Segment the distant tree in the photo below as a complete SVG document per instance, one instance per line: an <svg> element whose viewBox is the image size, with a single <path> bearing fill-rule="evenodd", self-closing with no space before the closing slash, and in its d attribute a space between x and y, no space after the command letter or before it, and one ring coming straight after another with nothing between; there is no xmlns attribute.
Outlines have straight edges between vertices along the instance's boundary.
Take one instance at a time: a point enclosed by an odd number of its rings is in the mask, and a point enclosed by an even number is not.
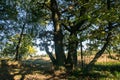
<svg viewBox="0 0 120 80"><path fill-rule="evenodd" d="M29 35L25 34L24 35L21 40L21 41L19 48L18 52L19 50L19 52L17 56L18 60L22 59L22 57L27 57L29 55L35 54L37 50L33 47L32 39L31 39ZM15 34L17 35L11 36L11 37L8 41L4 49L3 50L3 55L6 55L7 57L7 55L12 57L12 59L14 55L16 58L15 52L16 54L16 47L18 44L19 39L20 35L19 34Z"/></svg>

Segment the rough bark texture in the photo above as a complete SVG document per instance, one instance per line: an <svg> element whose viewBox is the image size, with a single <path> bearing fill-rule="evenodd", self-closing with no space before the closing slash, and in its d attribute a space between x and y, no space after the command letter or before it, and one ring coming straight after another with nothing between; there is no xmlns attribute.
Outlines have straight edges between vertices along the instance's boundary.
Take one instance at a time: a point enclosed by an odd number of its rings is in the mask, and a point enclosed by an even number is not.
<svg viewBox="0 0 120 80"><path fill-rule="evenodd" d="M51 0L51 5L52 17L54 29L54 37L55 49L56 61L58 66L63 66L65 63L65 56L63 46L63 36L60 23L59 20L60 20L60 16L57 3L56 0Z"/></svg>
<svg viewBox="0 0 120 80"><path fill-rule="evenodd" d="M73 70L75 66L76 68L77 64L77 52L78 42L77 37L78 39L77 34L78 31L82 31L83 30L87 28L85 27L86 28L82 28L82 26L87 20L88 19L84 19L82 20L76 21L74 25L69 28L67 26L63 25L66 29L67 30L70 32L70 37L73 36L75 36L73 37L77 39L75 41L74 39L69 41L68 50L68 54L66 62L66 66L69 67L67 68ZM80 10L80 14L79 15L80 17L84 15L86 11L86 9L83 5ZM89 0L86 0L82 3L88 3Z"/></svg>

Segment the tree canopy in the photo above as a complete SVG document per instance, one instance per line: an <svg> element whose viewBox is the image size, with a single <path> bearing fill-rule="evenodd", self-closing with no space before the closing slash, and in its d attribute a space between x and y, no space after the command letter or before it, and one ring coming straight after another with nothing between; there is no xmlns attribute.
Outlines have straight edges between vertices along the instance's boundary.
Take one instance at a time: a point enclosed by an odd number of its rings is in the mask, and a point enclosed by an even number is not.
<svg viewBox="0 0 120 80"><path fill-rule="evenodd" d="M33 48L35 44L42 49L46 51L54 65L58 67L60 66L64 66L68 68L74 69L77 65L77 54L78 48L82 47L81 48L81 50L84 46L88 46L84 49L91 51L91 50L95 50L97 51L94 58L93 59L88 65L89 66L93 65L97 60L104 52L106 50L113 50L119 53L120 45L120 1L118 0L77 0L79 1L73 0L21 0L1 0L0 3L0 16L1 14L0 21L0 36L1 44L0 42L1 51L5 53L4 51L12 52L16 53L16 57L18 54L25 53L33 53L35 52ZM55 56L53 56L53 53L49 51L49 50L50 45L55 52ZM34 40L40 40L39 44L36 43L35 42L33 46L32 43L36 41ZM51 26L49 27L53 30L46 30L47 26ZM16 39L11 42L9 40L14 39L12 38ZM85 45L81 44L85 42ZM16 36L19 34L18 38ZM67 54L65 53L67 50Z"/></svg>

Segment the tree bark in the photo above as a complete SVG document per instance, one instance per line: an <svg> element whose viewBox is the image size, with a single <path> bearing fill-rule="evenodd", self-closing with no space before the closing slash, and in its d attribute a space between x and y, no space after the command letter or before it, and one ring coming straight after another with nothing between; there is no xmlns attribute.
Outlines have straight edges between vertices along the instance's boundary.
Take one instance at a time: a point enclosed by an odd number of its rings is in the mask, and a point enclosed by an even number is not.
<svg viewBox="0 0 120 80"><path fill-rule="evenodd" d="M56 0L51 0L51 5L52 17L54 29L54 38L55 50L56 60L57 64L55 65L62 66L65 64L65 56L63 46L63 36L60 21L59 23L60 18L60 14L58 8L58 6Z"/></svg>
<svg viewBox="0 0 120 80"><path fill-rule="evenodd" d="M45 50L49 56L51 61L52 61L53 65L56 65L56 60L53 55L49 50L47 43L46 42L45 49Z"/></svg>
<svg viewBox="0 0 120 80"><path fill-rule="evenodd" d="M85 67L85 71L87 71L87 73L90 69L91 71L91 69L95 63L104 52L108 45L109 41L107 41L99 52L97 52L95 56L91 62Z"/></svg>
<svg viewBox="0 0 120 80"><path fill-rule="evenodd" d="M69 41L68 50L68 54L66 62L66 68L70 70L73 70L77 65L77 53L78 41L75 39L70 39ZM77 34L75 33L71 33L70 37L71 36L75 36L73 37L77 38Z"/></svg>
<svg viewBox="0 0 120 80"><path fill-rule="evenodd" d="M84 65L83 54L83 48L82 41L80 41L80 45L81 57L81 69L83 70Z"/></svg>
<svg viewBox="0 0 120 80"><path fill-rule="evenodd" d="M22 40L23 34L25 28L25 24L24 24L21 30L21 33L19 38L18 43L16 47L15 60L20 60L20 56L19 52L20 44Z"/></svg>

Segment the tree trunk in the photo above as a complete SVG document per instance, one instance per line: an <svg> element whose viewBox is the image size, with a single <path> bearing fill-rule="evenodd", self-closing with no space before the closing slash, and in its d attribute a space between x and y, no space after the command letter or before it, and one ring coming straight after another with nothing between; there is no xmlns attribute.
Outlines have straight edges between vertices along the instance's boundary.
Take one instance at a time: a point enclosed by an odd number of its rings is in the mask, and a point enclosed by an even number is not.
<svg viewBox="0 0 120 80"><path fill-rule="evenodd" d="M65 56L63 46L63 36L61 32L56 32L56 34L54 36L55 48L56 60L59 66L63 66L65 63Z"/></svg>
<svg viewBox="0 0 120 80"><path fill-rule="evenodd" d="M112 34L112 32L111 34L112 28L113 28L111 23L108 23L108 31L109 29L108 34L106 40L106 42L100 51L98 51L92 61L86 66L85 70L87 71L91 70L91 69L95 63L104 52L108 46L110 42Z"/></svg>
<svg viewBox="0 0 120 80"><path fill-rule="evenodd" d="M19 39L18 43L16 47L15 60L20 60L20 56L19 51L20 44L22 40L23 34L25 27L25 23L22 28L22 29Z"/></svg>
<svg viewBox="0 0 120 80"><path fill-rule="evenodd" d="M78 41L75 39L70 39L69 41L68 50L68 54L66 62L66 68L71 69L69 70L73 70L77 65L77 53ZM75 33L71 33L72 34L69 36L74 36L74 38L77 38L77 34Z"/></svg>
<svg viewBox="0 0 120 80"><path fill-rule="evenodd" d="M60 20L60 16L57 3L56 0L51 0L51 5L52 17L54 29L54 38L55 50L56 60L57 64L55 65L62 66L65 64L65 56L63 46L63 36L61 26L59 20Z"/></svg>
<svg viewBox="0 0 120 80"><path fill-rule="evenodd" d="M56 60L53 55L49 50L47 43L45 46L45 50L49 56L51 61L52 61L53 65L56 65Z"/></svg>
<svg viewBox="0 0 120 80"><path fill-rule="evenodd" d="M80 45L81 57L81 69L83 70L84 65L83 54L83 50L82 41L80 41Z"/></svg>
<svg viewBox="0 0 120 80"><path fill-rule="evenodd" d="M107 47L109 42L106 42L100 51L96 53L96 54L92 61L85 67L85 71L87 71L87 73L90 69L91 71L91 69L95 63L104 52Z"/></svg>

